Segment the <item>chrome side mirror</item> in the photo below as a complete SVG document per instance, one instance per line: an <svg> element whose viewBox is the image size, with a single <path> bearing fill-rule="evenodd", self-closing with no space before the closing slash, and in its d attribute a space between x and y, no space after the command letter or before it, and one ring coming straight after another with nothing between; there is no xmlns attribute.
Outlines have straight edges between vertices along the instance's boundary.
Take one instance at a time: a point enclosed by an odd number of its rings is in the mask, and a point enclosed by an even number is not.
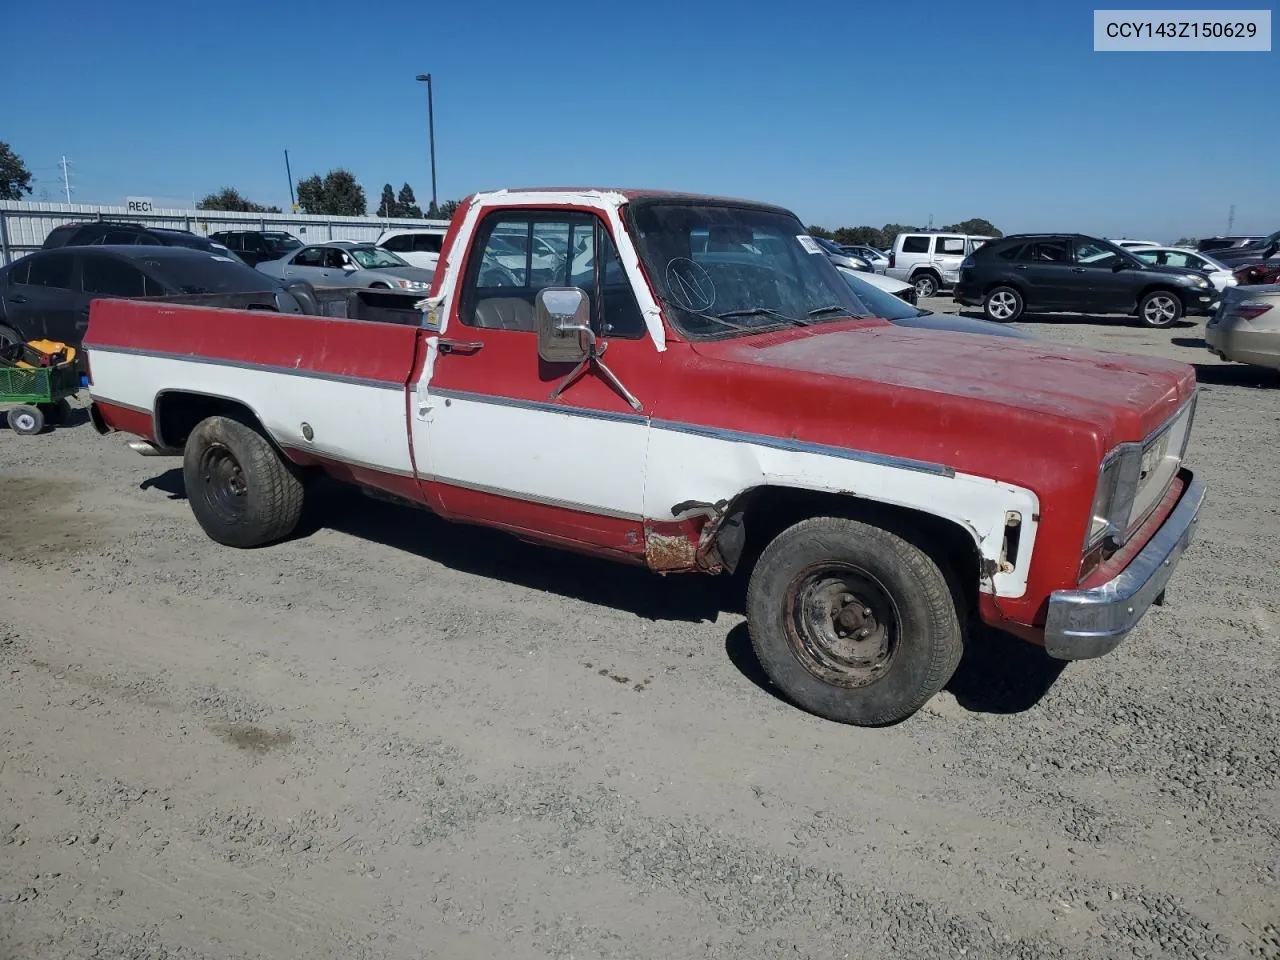
<svg viewBox="0 0 1280 960"><path fill-rule="evenodd" d="M590 300L585 291L576 287L550 287L540 290L536 296L534 307L539 357L544 361L552 363L579 363L591 357L595 354L596 340L589 324Z"/></svg>

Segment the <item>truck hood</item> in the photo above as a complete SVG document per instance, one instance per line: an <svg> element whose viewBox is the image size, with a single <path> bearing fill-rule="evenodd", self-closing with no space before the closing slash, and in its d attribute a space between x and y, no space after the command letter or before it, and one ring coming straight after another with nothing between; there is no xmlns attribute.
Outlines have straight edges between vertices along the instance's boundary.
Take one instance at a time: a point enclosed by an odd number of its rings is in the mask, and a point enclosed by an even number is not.
<svg viewBox="0 0 1280 960"><path fill-rule="evenodd" d="M1121 435L1119 439L1139 439L1159 427L1195 390L1194 367L1173 361L1079 348L1042 341L1001 338L943 330L907 329L876 320L767 333L733 340L697 343L693 349L709 358L842 382L845 389L858 390L856 384L935 396L946 404L997 405L1088 425Z"/></svg>

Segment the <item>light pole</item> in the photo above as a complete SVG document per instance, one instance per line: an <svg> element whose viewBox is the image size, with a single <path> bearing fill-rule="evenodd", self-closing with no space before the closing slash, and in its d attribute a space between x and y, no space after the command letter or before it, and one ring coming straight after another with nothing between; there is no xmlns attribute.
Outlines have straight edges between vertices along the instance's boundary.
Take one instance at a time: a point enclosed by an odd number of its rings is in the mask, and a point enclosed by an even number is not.
<svg viewBox="0 0 1280 960"><path fill-rule="evenodd" d="M436 183L436 175L434 151L434 131L433 112L432 79L431 74L418 74L415 80L426 82L428 91L428 110L430 155L432 186L432 210L438 217L438 201Z"/></svg>

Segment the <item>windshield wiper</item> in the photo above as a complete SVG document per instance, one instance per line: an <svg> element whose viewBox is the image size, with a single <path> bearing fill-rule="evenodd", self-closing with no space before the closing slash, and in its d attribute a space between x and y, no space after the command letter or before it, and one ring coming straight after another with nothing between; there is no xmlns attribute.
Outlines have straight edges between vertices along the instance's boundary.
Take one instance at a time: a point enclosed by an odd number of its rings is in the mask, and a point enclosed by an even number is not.
<svg viewBox="0 0 1280 960"><path fill-rule="evenodd" d="M717 319L724 319L732 317L769 316L774 317L797 326L808 326L807 321L764 307L758 307L745 309L726 311L715 315Z"/></svg>
<svg viewBox="0 0 1280 960"><path fill-rule="evenodd" d="M829 313L836 312L842 315L857 319L863 318L866 316L851 312L845 307L835 304L824 306L808 311L807 316L812 317L817 317Z"/></svg>

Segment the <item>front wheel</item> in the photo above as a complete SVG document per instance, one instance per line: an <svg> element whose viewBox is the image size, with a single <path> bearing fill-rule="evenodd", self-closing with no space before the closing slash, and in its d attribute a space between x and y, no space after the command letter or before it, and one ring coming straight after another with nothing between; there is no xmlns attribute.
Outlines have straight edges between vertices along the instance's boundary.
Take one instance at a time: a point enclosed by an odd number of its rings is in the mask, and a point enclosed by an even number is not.
<svg viewBox="0 0 1280 960"><path fill-rule="evenodd" d="M998 287L988 292L984 300L984 312L988 320L999 322L1012 322L1020 316L1024 308L1024 302L1020 293L1012 287Z"/></svg>
<svg viewBox="0 0 1280 960"><path fill-rule="evenodd" d="M197 521L211 539L228 546L245 548L263 545L286 537L294 530L301 515L304 496L303 485L292 469L262 434L235 419L217 416L202 420L191 433L185 445L183 471L187 497Z"/></svg>
<svg viewBox="0 0 1280 960"><path fill-rule="evenodd" d="M963 644L960 620L945 575L927 554L899 536L869 524L843 518L822 517L805 520L784 531L764 550L751 575L747 598L748 625L754 649L768 677L798 706L827 719L862 726L881 726L910 717L947 683L959 663Z"/></svg>
<svg viewBox="0 0 1280 960"><path fill-rule="evenodd" d="M1155 328L1168 327L1182 316L1182 304L1177 295L1167 291L1153 291L1142 298L1139 306L1138 315L1145 326Z"/></svg>
<svg viewBox="0 0 1280 960"><path fill-rule="evenodd" d="M22 405L10 409L7 414L7 421L11 429L19 435L28 436L39 435L45 428L46 422L44 412L36 406Z"/></svg>

